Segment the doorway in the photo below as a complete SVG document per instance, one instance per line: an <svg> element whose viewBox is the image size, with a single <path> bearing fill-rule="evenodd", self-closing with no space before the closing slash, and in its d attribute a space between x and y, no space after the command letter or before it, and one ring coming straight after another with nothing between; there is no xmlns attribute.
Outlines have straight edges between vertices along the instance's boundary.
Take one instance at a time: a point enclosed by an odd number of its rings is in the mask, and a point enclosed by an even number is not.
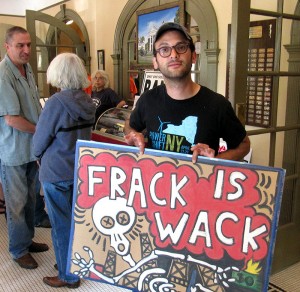
<svg viewBox="0 0 300 292"><path fill-rule="evenodd" d="M256 115L258 103L266 102L265 115L269 111L270 120L265 126L257 124L265 119L255 119L256 125L245 125L251 141L256 146L253 150L253 159L260 164L267 166L285 168L286 176L281 206L279 223L272 266L272 273L278 272L300 260L300 204L299 196L300 186L300 158L299 154L300 134L300 106L299 102L300 54L299 38L300 32L299 22L300 18L300 1L274 0L274 5L267 10L260 1L238 0L233 2L231 35L236 37L231 42L231 80L229 94L237 108L241 108L245 113L253 108ZM253 47L253 55L256 61L254 70L247 62L240 62L246 60L249 53L249 33L250 23L259 19L272 19L276 24L276 29L269 25L269 33L275 33L274 62L270 67L264 65L259 69L259 58L264 59L264 64L268 62L268 54L256 54ZM249 81L253 82L254 87L259 84L260 80L267 82L271 85L272 96L263 89L250 94L254 99L253 107L246 107L247 102L246 97L252 85ZM271 104L265 97L272 97ZM250 65L255 63L250 60Z"/></svg>
<svg viewBox="0 0 300 292"><path fill-rule="evenodd" d="M61 11L54 17L37 11L27 10L26 15L27 29L32 37L31 51L32 55L30 62L34 72L40 95L42 105L56 90L46 83L46 72L49 65L53 58L60 53L65 52L71 52L77 54L83 61L88 73L90 73L90 59L89 38L85 27L81 19L77 13L71 10L66 9L65 5L61 5ZM67 25L67 20L73 20L72 25Z"/></svg>

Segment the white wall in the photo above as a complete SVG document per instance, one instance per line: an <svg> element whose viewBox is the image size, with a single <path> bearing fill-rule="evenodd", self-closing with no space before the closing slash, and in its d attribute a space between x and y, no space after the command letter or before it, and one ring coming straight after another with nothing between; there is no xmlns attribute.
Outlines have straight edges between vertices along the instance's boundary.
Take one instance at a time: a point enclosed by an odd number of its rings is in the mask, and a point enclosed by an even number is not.
<svg viewBox="0 0 300 292"><path fill-rule="evenodd" d="M97 1L96 13L96 21L97 25L95 28L94 35L95 41L93 50L91 53L92 56L95 56L92 68L95 70L97 69L97 64L96 51L100 49L104 49L105 53L105 71L107 71L110 77L111 85L114 88L113 71L113 61L111 57L113 53L113 48L115 32L116 27L118 19L124 7L128 0L114 0L112 1Z"/></svg>
<svg viewBox="0 0 300 292"><path fill-rule="evenodd" d="M43 9L44 7L48 7L56 4L62 2L61 0L0 0L0 13L4 15L12 15L25 16L26 12L26 9L32 10L36 10L37 11Z"/></svg>

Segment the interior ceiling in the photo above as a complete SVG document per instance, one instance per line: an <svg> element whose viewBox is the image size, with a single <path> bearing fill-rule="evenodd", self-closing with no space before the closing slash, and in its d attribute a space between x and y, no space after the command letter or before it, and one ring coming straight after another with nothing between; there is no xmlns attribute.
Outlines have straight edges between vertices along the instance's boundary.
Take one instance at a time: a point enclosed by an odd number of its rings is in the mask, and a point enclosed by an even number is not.
<svg viewBox="0 0 300 292"><path fill-rule="evenodd" d="M39 11L57 4L62 3L69 1L69 0L65 1L57 0L0 0L0 15L24 16L25 16L26 12L26 9L31 10Z"/></svg>

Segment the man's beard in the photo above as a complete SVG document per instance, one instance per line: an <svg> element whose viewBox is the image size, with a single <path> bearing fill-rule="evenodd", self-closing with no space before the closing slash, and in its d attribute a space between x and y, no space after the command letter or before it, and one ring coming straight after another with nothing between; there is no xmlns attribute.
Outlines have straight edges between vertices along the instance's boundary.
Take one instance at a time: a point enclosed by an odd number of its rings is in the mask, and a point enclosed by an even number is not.
<svg viewBox="0 0 300 292"><path fill-rule="evenodd" d="M190 74L191 70L191 63L189 62L187 63L182 63L182 68L181 66L180 70L175 70L173 71L168 69L167 65L165 66L159 66L159 69L163 76L168 79L173 80L179 80L177 81L184 79Z"/></svg>

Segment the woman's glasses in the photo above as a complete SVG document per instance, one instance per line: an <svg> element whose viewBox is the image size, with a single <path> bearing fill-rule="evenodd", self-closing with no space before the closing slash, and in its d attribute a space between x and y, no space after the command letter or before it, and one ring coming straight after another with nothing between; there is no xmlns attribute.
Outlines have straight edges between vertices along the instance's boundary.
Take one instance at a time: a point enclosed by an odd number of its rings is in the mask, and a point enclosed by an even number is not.
<svg viewBox="0 0 300 292"><path fill-rule="evenodd" d="M101 77L103 76L99 77L98 76L96 77L95 75L94 80L105 80L105 77Z"/></svg>

